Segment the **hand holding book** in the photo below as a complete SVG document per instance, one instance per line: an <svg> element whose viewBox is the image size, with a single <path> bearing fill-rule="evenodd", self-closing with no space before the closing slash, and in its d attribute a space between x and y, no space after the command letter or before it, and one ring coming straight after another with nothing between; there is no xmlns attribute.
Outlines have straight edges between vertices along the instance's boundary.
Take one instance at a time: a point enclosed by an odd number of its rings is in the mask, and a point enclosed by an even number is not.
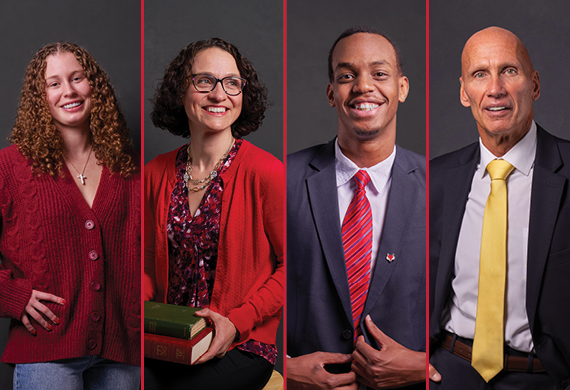
<svg viewBox="0 0 570 390"><path fill-rule="evenodd" d="M203 309L195 313L196 316L202 317L208 319L214 328L215 335L208 350L196 363L197 364L203 363L215 357L220 358L224 356L229 348L236 338L237 330L233 323L226 317L209 309Z"/></svg>

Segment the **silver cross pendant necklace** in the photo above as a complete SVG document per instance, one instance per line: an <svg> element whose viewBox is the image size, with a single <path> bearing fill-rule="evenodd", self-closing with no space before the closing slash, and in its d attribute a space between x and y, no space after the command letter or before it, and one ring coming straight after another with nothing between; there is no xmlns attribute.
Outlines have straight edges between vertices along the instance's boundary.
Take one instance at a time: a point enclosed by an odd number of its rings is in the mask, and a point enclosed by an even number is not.
<svg viewBox="0 0 570 390"><path fill-rule="evenodd" d="M82 185L85 185L85 179L87 178L84 174L92 152L93 147L91 146L90 151L86 162L84 166L82 171L80 172L71 161L72 160L67 159L67 161L69 161L72 166L79 174L78 176L75 176L81 180Z"/></svg>

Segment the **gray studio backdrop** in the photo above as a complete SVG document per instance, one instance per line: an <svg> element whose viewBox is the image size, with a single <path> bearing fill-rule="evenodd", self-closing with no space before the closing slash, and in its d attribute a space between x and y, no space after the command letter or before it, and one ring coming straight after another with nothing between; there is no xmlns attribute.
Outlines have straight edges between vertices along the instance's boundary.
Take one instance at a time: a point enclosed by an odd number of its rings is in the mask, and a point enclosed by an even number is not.
<svg viewBox="0 0 570 390"><path fill-rule="evenodd" d="M410 90L407 101L399 106L397 117L397 144L425 156L426 124L426 9L424 0L315 0L311 1L299 0L288 0L287 41L287 154L317 144L327 142L337 134L337 119L336 110L329 106L325 93L328 82L327 63L328 52L332 44L342 31L356 25L365 25L379 29L384 32L396 42L402 52L404 64L404 73L409 78Z"/></svg>
<svg viewBox="0 0 570 390"><path fill-rule="evenodd" d="M145 7L144 43L145 47L144 62L145 69L144 94L144 159L146 163L158 155L172 150L188 142L188 140L154 127L149 117L153 107L149 101L154 95L155 90L169 64L183 48L192 42L213 37L218 37L233 43L253 64L269 91L270 105L261 128L246 137L248 141L282 159L283 151L283 112L282 108L283 82L283 4L279 1L247 0L243 1L223 0L215 0L208 2L196 2L172 0L146 0Z"/></svg>
<svg viewBox="0 0 570 390"><path fill-rule="evenodd" d="M154 127L149 117L153 107L149 100L153 96L157 85L164 74L165 69L183 47L194 41L215 37L219 37L232 43L250 60L268 89L271 106L266 112L265 120L260 128L245 138L251 142L282 160L283 156L283 35L283 6L280 1L248 0L244 1L218 0L207 2L190 2L171 0L145 0L144 41L145 46L144 63L145 68L144 95L144 159L146 163L158 155L172 150L188 142L188 139L175 136L168 132ZM283 334L280 326L277 342L280 352L276 366L279 371L283 373L283 358L282 354Z"/></svg>
<svg viewBox="0 0 570 390"><path fill-rule="evenodd" d="M79 44L88 50L108 74L115 89L137 150L140 150L141 137L140 128L140 2L136 0L101 0L96 2L61 0L56 1L32 0L0 0L0 73L0 148L8 146L7 140L15 118L26 68L34 53L46 44L57 41L68 41ZM12 368L0 363L0 389L12 389ZM3 351L7 337L9 320L0 318L0 352Z"/></svg>
<svg viewBox="0 0 570 390"><path fill-rule="evenodd" d="M548 0L540 2L529 0L521 0L514 2L491 0L472 1L468 0L451 1L431 0L430 5L430 121L429 135L430 159L478 140L477 128L470 109L462 106L459 100L459 79L461 72L461 52L466 41L475 32L490 26L498 26L508 29L518 35L527 48L535 69L539 72L541 84L541 96L534 104L535 121L551 133L563 138L570 138L570 74L567 70L570 59L570 25L568 21L570 14L570 2L563 0Z"/></svg>

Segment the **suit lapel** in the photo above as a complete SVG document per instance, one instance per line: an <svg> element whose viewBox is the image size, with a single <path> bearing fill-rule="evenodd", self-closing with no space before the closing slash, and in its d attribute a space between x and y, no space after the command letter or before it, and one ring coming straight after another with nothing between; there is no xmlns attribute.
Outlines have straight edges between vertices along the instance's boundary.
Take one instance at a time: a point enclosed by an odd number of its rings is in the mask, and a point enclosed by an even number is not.
<svg viewBox="0 0 570 390"><path fill-rule="evenodd" d="M409 163L402 149L398 148L392 171L392 178L385 217L375 267L363 313L363 318L371 311L395 269L399 265L398 256L401 251L402 241L405 236L414 213L414 206L418 204L418 197L426 195L419 193L418 183L408 176L417 168ZM387 254L395 254L396 261L386 261Z"/></svg>
<svg viewBox="0 0 570 390"><path fill-rule="evenodd" d="M455 262L455 256L459 234L466 205L471 187L473 176L480 158L480 152L479 145L476 143L468 147L467 151L459 156L457 166L449 169L446 173L446 180L444 186L444 202L442 220L442 226L441 245L438 270L437 271L437 281L443 282L437 284L435 292L436 294L435 301L442 304L441 311L447 300L448 295Z"/></svg>
<svg viewBox="0 0 570 390"><path fill-rule="evenodd" d="M352 311L347 278L338 207L338 198L336 182L336 175L334 149L334 140L323 147L310 163L315 173L306 180L309 201L318 235L329 271L347 317L352 324Z"/></svg>
<svg viewBox="0 0 570 390"><path fill-rule="evenodd" d="M532 186L528 244L527 269L527 312L531 329L533 329L541 283L559 210L561 200L566 181L566 177L554 173L563 165L555 139L538 125L537 132L537 149Z"/></svg>

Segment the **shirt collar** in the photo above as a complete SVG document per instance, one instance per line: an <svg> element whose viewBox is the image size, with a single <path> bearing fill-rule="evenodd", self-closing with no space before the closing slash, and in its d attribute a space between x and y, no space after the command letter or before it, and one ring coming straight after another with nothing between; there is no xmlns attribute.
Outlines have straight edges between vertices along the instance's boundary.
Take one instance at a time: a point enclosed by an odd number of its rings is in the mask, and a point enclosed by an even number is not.
<svg viewBox="0 0 570 390"><path fill-rule="evenodd" d="M335 163L337 187L339 187L350 181L354 174L361 169L366 171L369 175L371 179L372 187L377 193L385 186L391 175L392 169L396 154L396 146L393 150L389 157L373 166L366 168L360 168L351 160L343 154L338 144L338 138L335 142Z"/></svg>
<svg viewBox="0 0 570 390"><path fill-rule="evenodd" d="M533 119L530 129L520 141L516 144L503 156L500 158L505 160L515 167L515 169L525 175L528 176L534 163L537 146L537 126ZM480 166L481 170L481 177L484 177L486 173L486 167L492 160L497 159L483 144L479 137L480 150L481 152Z"/></svg>

